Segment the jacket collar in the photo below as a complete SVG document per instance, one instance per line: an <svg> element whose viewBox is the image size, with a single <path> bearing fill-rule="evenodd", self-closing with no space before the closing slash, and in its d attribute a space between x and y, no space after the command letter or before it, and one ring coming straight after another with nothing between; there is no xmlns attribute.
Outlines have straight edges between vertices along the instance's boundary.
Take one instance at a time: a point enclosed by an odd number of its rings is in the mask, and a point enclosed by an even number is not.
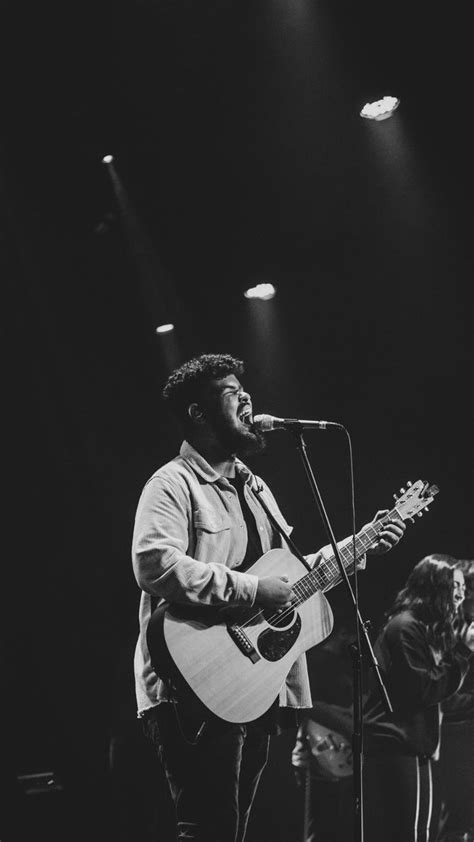
<svg viewBox="0 0 474 842"><path fill-rule="evenodd" d="M216 482L227 478L217 473L198 451L186 440L182 444L180 450L180 455L190 466L197 474L209 482ZM249 469L240 459L236 459L236 470L246 483L250 483L254 481L253 474Z"/></svg>

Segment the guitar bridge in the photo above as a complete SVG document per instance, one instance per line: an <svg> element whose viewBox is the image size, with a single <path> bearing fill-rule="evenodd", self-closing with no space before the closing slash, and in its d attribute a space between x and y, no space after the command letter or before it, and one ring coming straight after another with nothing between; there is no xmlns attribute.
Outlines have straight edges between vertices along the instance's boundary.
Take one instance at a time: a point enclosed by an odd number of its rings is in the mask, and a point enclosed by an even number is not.
<svg viewBox="0 0 474 842"><path fill-rule="evenodd" d="M254 663L261 659L261 657L241 627L235 624L227 625L227 629L234 642L238 647L242 653Z"/></svg>

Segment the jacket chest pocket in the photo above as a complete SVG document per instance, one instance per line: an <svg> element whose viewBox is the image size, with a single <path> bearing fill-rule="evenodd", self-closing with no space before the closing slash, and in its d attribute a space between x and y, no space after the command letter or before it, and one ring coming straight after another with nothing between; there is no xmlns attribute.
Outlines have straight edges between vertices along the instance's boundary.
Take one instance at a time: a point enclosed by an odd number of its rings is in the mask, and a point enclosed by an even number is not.
<svg viewBox="0 0 474 842"><path fill-rule="evenodd" d="M217 513L211 510L199 509L193 511L193 523L196 533L201 533L216 534L226 530L230 530L231 526L231 521L229 516L224 513Z"/></svg>
<svg viewBox="0 0 474 842"><path fill-rule="evenodd" d="M227 563L231 542L231 519L227 514L215 512L211 510L200 509L193 512L193 526L195 542L194 556L197 560L208 563L215 562L223 564Z"/></svg>

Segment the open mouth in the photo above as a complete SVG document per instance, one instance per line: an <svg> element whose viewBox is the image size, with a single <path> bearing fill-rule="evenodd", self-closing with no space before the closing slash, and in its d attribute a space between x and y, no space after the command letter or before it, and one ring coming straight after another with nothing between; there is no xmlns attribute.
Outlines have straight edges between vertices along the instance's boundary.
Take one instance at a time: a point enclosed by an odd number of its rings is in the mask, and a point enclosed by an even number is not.
<svg viewBox="0 0 474 842"><path fill-rule="evenodd" d="M249 427L252 425L252 412L250 408L246 408L240 413L239 413L238 417L239 421Z"/></svg>

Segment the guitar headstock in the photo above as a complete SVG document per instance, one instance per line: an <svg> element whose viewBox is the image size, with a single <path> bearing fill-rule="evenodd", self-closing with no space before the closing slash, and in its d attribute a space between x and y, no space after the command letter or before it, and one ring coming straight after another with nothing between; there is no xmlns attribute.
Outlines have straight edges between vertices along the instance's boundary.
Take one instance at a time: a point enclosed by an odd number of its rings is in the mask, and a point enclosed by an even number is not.
<svg viewBox="0 0 474 842"><path fill-rule="evenodd" d="M414 483L408 482L407 489L400 488L400 496L394 495L396 502L394 509L402 520L413 519L414 515L422 516L423 510L427 508L439 491L439 488L435 485L431 485L423 480L419 480Z"/></svg>

